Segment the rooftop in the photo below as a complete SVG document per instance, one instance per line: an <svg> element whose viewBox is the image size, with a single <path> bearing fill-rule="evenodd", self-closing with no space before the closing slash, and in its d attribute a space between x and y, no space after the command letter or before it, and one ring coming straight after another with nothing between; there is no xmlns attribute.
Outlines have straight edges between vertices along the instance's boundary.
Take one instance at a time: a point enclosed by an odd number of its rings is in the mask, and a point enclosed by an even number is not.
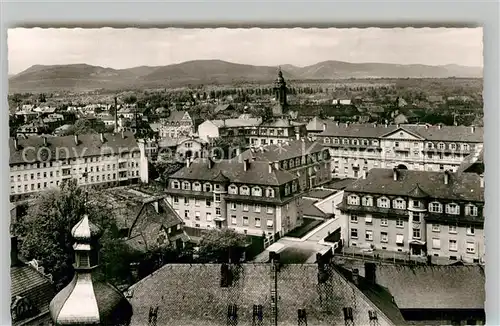
<svg viewBox="0 0 500 326"><path fill-rule="evenodd" d="M257 161L272 162L285 160L323 151L327 150L321 143L303 139L298 140L287 141L286 143L269 145L263 147L263 150L258 150L250 149L242 153L241 156L244 159L249 159L253 158Z"/></svg>
<svg viewBox="0 0 500 326"><path fill-rule="evenodd" d="M325 189L315 188L317 189L313 189L303 195L303 197L313 198L318 199L324 199L338 192L339 191L329 189Z"/></svg>
<svg viewBox="0 0 500 326"><path fill-rule="evenodd" d="M210 121L215 125L220 128L223 127L254 127L258 126L262 123L262 119L260 118L247 118L243 119L237 118L233 118L235 119L215 120L208 120Z"/></svg>

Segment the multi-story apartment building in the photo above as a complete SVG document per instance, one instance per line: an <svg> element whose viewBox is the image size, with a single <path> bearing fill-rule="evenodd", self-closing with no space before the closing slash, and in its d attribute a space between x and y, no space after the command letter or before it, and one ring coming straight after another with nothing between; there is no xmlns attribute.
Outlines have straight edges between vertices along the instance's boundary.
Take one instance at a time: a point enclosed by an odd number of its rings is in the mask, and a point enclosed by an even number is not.
<svg viewBox="0 0 500 326"><path fill-rule="evenodd" d="M289 141L287 140L278 144L270 145L257 149L250 149L244 152L240 156L240 160L247 159L274 164L275 168L297 175L301 192L331 180L331 158L328 149L321 144L307 139L303 138Z"/></svg>
<svg viewBox="0 0 500 326"><path fill-rule="evenodd" d="M383 250L408 253L409 255L443 257L450 260L461 260L465 262L484 262L484 236L483 227L484 185L483 176L475 173L432 172L422 171L401 170L395 169L373 169L345 189L344 199L339 208L348 220L348 246L364 246L369 245L376 250Z"/></svg>
<svg viewBox="0 0 500 326"><path fill-rule="evenodd" d="M324 131L317 135L318 139L331 149L331 154L334 158L333 165L333 175L339 177L361 177L363 171L367 171L373 168L396 168L425 171L442 171L449 170L456 171L465 158L472 153L480 152L483 147L483 128L458 126L401 125L353 124L340 124L336 122L324 123Z"/></svg>
<svg viewBox="0 0 500 326"><path fill-rule="evenodd" d="M169 178L166 191L167 195L167 200L183 219L186 226L198 228L230 228L242 233L259 236L263 235L270 236L278 233L282 235L301 224L302 220L297 209L297 205L299 190L299 180L295 174L275 168L274 164L246 159L241 162L235 159L214 161L208 158L202 158L192 161L188 161L185 167L175 173Z"/></svg>
<svg viewBox="0 0 500 326"><path fill-rule="evenodd" d="M143 143L137 142L132 133L123 132L118 134L94 134L54 137L30 137L22 139L11 138L9 142L10 148L10 194L12 200L18 200L31 194L58 186L61 181L68 179L76 179L79 185L109 186L135 183L139 181L148 182L148 167Z"/></svg>
<svg viewBox="0 0 500 326"><path fill-rule="evenodd" d="M183 136L191 136L194 132L194 122L192 118L187 111L175 111L171 111L171 112L168 118L161 118L160 120L161 126L159 132L161 138L169 137L172 138L177 138Z"/></svg>

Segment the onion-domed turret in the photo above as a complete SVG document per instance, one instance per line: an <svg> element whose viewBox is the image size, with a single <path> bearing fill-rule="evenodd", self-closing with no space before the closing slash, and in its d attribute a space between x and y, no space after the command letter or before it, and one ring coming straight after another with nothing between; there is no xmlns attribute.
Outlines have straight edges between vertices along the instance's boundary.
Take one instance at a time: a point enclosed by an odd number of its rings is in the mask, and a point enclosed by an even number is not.
<svg viewBox="0 0 500 326"><path fill-rule="evenodd" d="M90 222L87 215L72 228L71 234L75 241L73 248L75 252L75 261L74 266L75 274L71 282L54 297L50 304L50 314L55 326L72 325L84 326L89 325L104 325L108 326L129 325L132 314L132 307L121 292L112 285L97 280L94 272L98 264L98 240L102 233L99 227Z"/></svg>

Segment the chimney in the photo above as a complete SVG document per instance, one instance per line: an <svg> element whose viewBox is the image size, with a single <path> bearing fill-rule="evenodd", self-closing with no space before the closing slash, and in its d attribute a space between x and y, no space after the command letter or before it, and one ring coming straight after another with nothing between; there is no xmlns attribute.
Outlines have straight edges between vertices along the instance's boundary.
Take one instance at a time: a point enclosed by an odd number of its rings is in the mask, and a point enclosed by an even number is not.
<svg viewBox="0 0 500 326"><path fill-rule="evenodd" d="M213 159L212 158L208 158L208 168L211 169L213 167L214 163Z"/></svg>
<svg viewBox="0 0 500 326"><path fill-rule="evenodd" d="M484 176L482 173L480 176L480 187L483 188L484 188Z"/></svg>
<svg viewBox="0 0 500 326"><path fill-rule="evenodd" d="M376 267L375 263L368 262L366 263L365 264L365 279L372 284L376 284Z"/></svg>
<svg viewBox="0 0 500 326"><path fill-rule="evenodd" d="M327 124L325 123L323 123L323 131L326 131L327 127Z"/></svg>
<svg viewBox="0 0 500 326"><path fill-rule="evenodd" d="M18 139L16 135L14 138L14 146L15 150L18 150L19 148Z"/></svg>
<svg viewBox="0 0 500 326"><path fill-rule="evenodd" d="M367 177L368 172L365 170L363 172L363 177L362 175L363 179L364 179L368 178Z"/></svg>
<svg viewBox="0 0 500 326"><path fill-rule="evenodd" d="M442 127L442 125L440 124L438 124L438 129L441 129Z"/></svg>
<svg viewBox="0 0 500 326"><path fill-rule="evenodd" d="M355 267L352 271L352 282L356 285L358 286L359 284L359 270L356 268Z"/></svg>
<svg viewBox="0 0 500 326"><path fill-rule="evenodd" d="M474 133L475 131L475 126L471 126L471 133Z"/></svg>
<svg viewBox="0 0 500 326"><path fill-rule="evenodd" d="M106 142L105 141L104 137L104 133L100 133L100 138L102 143Z"/></svg>
<svg viewBox="0 0 500 326"><path fill-rule="evenodd" d="M273 171L273 163L269 162L268 167L269 173L272 173Z"/></svg>
<svg viewBox="0 0 500 326"><path fill-rule="evenodd" d="M396 181L398 180L398 170L395 166L395 168L393 168L393 180Z"/></svg>
<svg viewBox="0 0 500 326"><path fill-rule="evenodd" d="M18 249L18 241L17 237L13 236L11 236L11 267L16 266L19 264Z"/></svg>
<svg viewBox="0 0 500 326"><path fill-rule="evenodd" d="M428 129L429 127L429 125L427 124L425 124L425 129Z"/></svg>
<svg viewBox="0 0 500 326"><path fill-rule="evenodd" d="M74 137L75 145L78 145L79 141L78 139L78 135L75 134Z"/></svg>
<svg viewBox="0 0 500 326"><path fill-rule="evenodd" d="M384 126L386 127L384 128L388 128L388 124L386 122Z"/></svg>
<svg viewBox="0 0 500 326"><path fill-rule="evenodd" d="M338 128L339 124L339 121L336 121L336 125Z"/></svg>
<svg viewBox="0 0 500 326"><path fill-rule="evenodd" d="M374 127L376 128L377 127L377 123L374 123L373 126Z"/></svg>
<svg viewBox="0 0 500 326"><path fill-rule="evenodd" d="M44 147L47 147L47 143L48 145L47 141L47 137L43 136L42 139L43 137L43 141Z"/></svg>
<svg viewBox="0 0 500 326"><path fill-rule="evenodd" d="M250 167L250 161L249 159L245 159L243 163L244 167L244 171L248 171Z"/></svg>
<svg viewBox="0 0 500 326"><path fill-rule="evenodd" d="M191 161L190 158L187 158L186 161L186 167L188 167L189 169Z"/></svg>
<svg viewBox="0 0 500 326"><path fill-rule="evenodd" d="M444 173L444 184L447 185L449 184L450 173L449 170L446 170Z"/></svg>
<svg viewBox="0 0 500 326"><path fill-rule="evenodd" d="M296 133L296 140L299 140L300 138L300 134L298 133Z"/></svg>

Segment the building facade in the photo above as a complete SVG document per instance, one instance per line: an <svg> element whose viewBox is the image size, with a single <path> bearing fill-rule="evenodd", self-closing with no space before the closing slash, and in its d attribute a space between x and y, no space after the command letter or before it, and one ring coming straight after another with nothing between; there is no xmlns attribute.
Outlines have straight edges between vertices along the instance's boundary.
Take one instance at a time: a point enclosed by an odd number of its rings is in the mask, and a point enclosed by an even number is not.
<svg viewBox="0 0 500 326"><path fill-rule="evenodd" d="M456 171L465 158L473 153L479 153L483 147L483 128L459 126L400 125L354 124L340 124L336 122L324 123L324 131L317 135L317 139L330 148L333 161L333 174L337 177L361 177L363 171L368 171L373 168L389 168L398 167L404 169L426 171L442 171L449 170Z"/></svg>
<svg viewBox="0 0 500 326"><path fill-rule="evenodd" d="M402 170L394 169L374 169L345 189L343 201L339 208L347 219L349 228L347 245L351 247L370 247L376 251L399 252L407 253L409 256L430 257L435 260L463 261L469 263L484 263L484 185L483 176L473 173L433 172Z"/></svg>
<svg viewBox="0 0 500 326"><path fill-rule="evenodd" d="M131 133L124 132L119 134L92 134L56 137L29 137L25 139L11 138L9 142L10 148L10 194L12 200L18 200L38 192L58 186L63 180L76 179L79 185L110 186L141 182L148 182L148 166L143 143L138 143Z"/></svg>
<svg viewBox="0 0 500 326"><path fill-rule="evenodd" d="M297 207L299 188L299 181L297 176L289 172L276 169L273 164L264 162L245 160L241 163L237 160L222 160L215 162L211 159L204 158L188 162L186 166L172 175L168 181L166 192L167 200L183 220L186 226L205 229L214 228L229 228L245 234L260 236L264 235L269 236L277 234L283 235L302 223Z"/></svg>
<svg viewBox="0 0 500 326"><path fill-rule="evenodd" d="M193 120L187 111L171 111L169 118L161 118L160 120L161 126L159 132L161 138L169 137L172 138L177 138L183 136L191 136L194 132L194 122Z"/></svg>

